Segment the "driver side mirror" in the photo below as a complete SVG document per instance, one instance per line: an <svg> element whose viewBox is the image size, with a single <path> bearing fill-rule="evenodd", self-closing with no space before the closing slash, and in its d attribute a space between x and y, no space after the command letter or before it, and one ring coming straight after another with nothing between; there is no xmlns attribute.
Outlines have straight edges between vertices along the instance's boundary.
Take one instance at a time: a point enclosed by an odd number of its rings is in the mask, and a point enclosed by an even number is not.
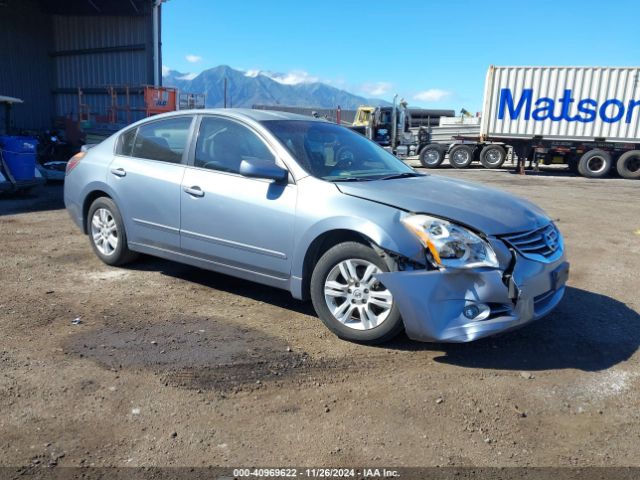
<svg viewBox="0 0 640 480"><path fill-rule="evenodd" d="M286 182L288 178L288 171L275 164L272 160L268 160L257 158L252 158L248 159L243 159L240 165L239 170L240 175L251 178L260 178L273 180L278 183Z"/></svg>

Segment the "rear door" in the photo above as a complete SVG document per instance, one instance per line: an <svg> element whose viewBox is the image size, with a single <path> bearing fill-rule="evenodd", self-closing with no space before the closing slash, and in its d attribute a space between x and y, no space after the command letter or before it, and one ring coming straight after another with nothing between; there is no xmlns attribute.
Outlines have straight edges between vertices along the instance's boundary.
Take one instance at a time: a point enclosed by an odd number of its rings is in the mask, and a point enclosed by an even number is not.
<svg viewBox="0 0 640 480"><path fill-rule="evenodd" d="M117 195L116 200L123 216L128 237L130 243L178 251L180 243L180 216L181 184L185 171L186 149L191 133L191 128L194 118L191 114L153 121L146 123L123 134L117 147L117 153L109 168L108 183Z"/></svg>
<svg viewBox="0 0 640 480"><path fill-rule="evenodd" d="M248 272L257 273L263 282L277 284L290 276L297 189L293 182L278 184L270 180L244 177L239 174L240 163L244 158L252 157L271 161L283 167L274 152L260 135L247 126L231 119L214 116L204 116L201 120L194 150L193 165L188 166L182 183L183 187L181 207L181 247L184 252L228 267L227 272L246 277Z"/></svg>

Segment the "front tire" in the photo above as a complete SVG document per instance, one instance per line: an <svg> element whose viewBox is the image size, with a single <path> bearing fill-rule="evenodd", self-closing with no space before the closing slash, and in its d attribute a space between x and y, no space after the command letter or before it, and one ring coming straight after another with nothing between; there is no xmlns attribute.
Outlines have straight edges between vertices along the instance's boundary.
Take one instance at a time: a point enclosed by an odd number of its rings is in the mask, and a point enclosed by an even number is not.
<svg viewBox="0 0 640 480"><path fill-rule="evenodd" d="M420 153L419 158L421 165L426 168L435 168L439 166L443 162L445 155L443 149L434 145L426 145Z"/></svg>
<svg viewBox="0 0 640 480"><path fill-rule="evenodd" d="M361 343L376 344L388 341L402 331L403 326L398 307L390 291L374 278L376 273L389 271L387 264L372 248L356 242L345 242L330 248L318 261L311 276L310 291L314 309L327 328L343 339Z"/></svg>
<svg viewBox="0 0 640 480"><path fill-rule="evenodd" d="M118 266L123 265L132 261L137 257L136 253L129 250L123 221L119 211L113 200L107 197L100 197L93 202L89 209L87 217L87 227L90 243L95 253L104 263L114 266Z"/></svg>

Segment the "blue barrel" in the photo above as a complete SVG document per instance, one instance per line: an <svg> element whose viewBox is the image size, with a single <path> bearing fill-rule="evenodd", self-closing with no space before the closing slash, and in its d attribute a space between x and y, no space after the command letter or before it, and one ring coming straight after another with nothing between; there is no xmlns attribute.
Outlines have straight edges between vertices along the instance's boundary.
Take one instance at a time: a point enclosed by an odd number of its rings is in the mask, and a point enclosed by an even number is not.
<svg viewBox="0 0 640 480"><path fill-rule="evenodd" d="M20 136L0 136L0 147L5 162L11 174L16 181L21 180L29 180L34 178L35 174L37 139L32 137Z"/></svg>

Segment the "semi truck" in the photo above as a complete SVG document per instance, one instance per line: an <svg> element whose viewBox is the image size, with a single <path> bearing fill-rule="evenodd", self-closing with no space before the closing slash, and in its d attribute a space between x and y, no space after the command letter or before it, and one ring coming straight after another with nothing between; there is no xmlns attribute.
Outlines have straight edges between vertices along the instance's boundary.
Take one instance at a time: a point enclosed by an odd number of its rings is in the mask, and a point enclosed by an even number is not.
<svg viewBox="0 0 640 480"><path fill-rule="evenodd" d="M475 136L459 136L451 143L429 143L419 151L421 164L428 168L438 167L448 153L451 165L456 168L466 168L476 160L488 168L499 168L509 155L516 155L521 165L526 161L537 161L547 164L566 164L570 170L590 178L601 178L615 171L624 178L640 180L640 67L502 67L490 66L486 78L480 134Z"/></svg>
<svg viewBox="0 0 640 480"><path fill-rule="evenodd" d="M394 154L403 159L407 157L417 155L424 146L428 144L431 137L427 132L435 126L437 128L440 118L449 118L455 115L454 110L444 110L409 108L407 103L403 100L397 103L397 95L395 95L392 106L380 106L376 107L363 105L357 108L354 120L350 128L366 136Z"/></svg>

